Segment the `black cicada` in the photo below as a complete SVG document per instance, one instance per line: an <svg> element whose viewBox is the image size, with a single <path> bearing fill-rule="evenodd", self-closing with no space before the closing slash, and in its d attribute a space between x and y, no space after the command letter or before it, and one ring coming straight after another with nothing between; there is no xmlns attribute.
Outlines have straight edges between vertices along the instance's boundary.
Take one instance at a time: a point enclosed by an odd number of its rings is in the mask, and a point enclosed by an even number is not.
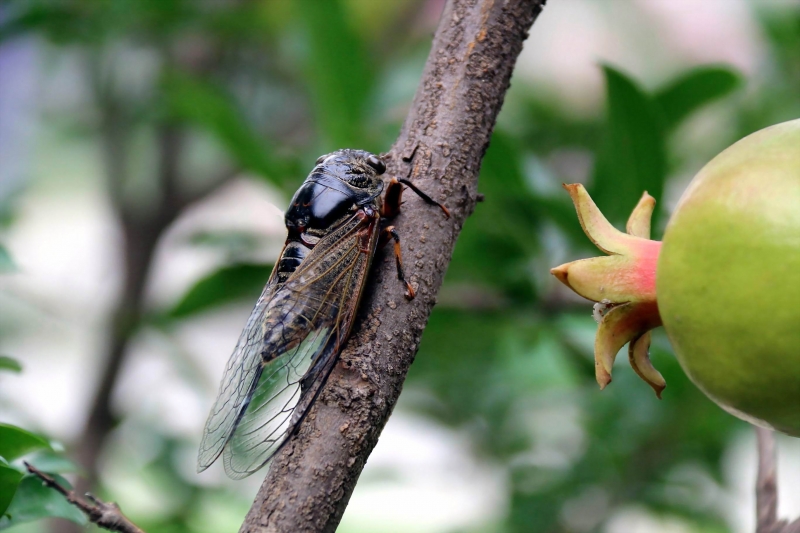
<svg viewBox="0 0 800 533"><path fill-rule="evenodd" d="M295 194L285 216L288 235L281 254L226 367L217 399L206 423L198 458L198 471L206 470L222 453L226 474L235 479L246 477L265 465L297 429L324 385L350 332L371 262L380 244L394 240L398 278L406 285L406 297L413 298L415 292L404 277L400 257L399 237L391 226L380 231L380 219L394 216L399 209L403 186L408 186L429 204L437 205L449 216L447 209L431 199L406 180L391 179L382 200L384 161L365 151L345 149L320 157L311 173Z"/></svg>

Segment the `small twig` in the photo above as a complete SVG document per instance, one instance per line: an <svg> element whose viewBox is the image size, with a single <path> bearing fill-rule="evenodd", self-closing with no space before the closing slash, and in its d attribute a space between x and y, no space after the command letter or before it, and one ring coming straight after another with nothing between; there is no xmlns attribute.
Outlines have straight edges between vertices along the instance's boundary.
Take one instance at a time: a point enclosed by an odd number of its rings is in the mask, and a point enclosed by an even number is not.
<svg viewBox="0 0 800 533"><path fill-rule="evenodd" d="M758 468L756 488L756 506L757 520L756 533L772 533L777 521L777 491L775 442L774 435L770 430L756 426L758 457Z"/></svg>
<svg viewBox="0 0 800 533"><path fill-rule="evenodd" d="M774 433L770 430L756 426L758 457L758 468L756 490L756 508L757 518L756 533L800 533L800 518L788 524L786 520L777 520L777 506L778 502L777 487L777 465Z"/></svg>
<svg viewBox="0 0 800 533"><path fill-rule="evenodd" d="M65 496L68 501L84 513L91 522L105 529L122 533L145 533L124 515L116 503L107 503L97 498L90 493L86 493L86 497L90 502L84 500L76 495L75 491L67 489L50 476L25 462L25 466L30 473L40 478L46 486L55 490Z"/></svg>

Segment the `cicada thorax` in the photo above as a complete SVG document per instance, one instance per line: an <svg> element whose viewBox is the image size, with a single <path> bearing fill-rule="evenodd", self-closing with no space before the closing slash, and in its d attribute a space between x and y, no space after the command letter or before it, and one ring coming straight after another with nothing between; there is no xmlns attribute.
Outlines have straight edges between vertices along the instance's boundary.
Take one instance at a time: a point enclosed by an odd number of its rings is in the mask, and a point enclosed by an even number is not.
<svg viewBox="0 0 800 533"><path fill-rule="evenodd" d="M321 322L333 316L339 316L341 310L352 302L341 302L336 294L348 294L355 289L347 278L352 272L366 272L376 247L381 195L383 184L378 172L384 164L370 153L353 150L343 150L320 158L311 173L294 195L285 214L285 224L288 232L286 242L273 273L273 281L279 286L290 285L272 299L266 314L263 356L266 360L279 351L275 347L290 348L305 340L308 331L320 328ZM377 168L368 162L370 158L380 162L381 167ZM303 265L310 256L314 264Z"/></svg>
<svg viewBox="0 0 800 533"><path fill-rule="evenodd" d="M383 183L380 177L383 163L370 153L354 150L344 150L320 158L314 169L295 194L285 215L285 222L288 233L286 244L277 264L274 275L278 283L284 283L300 265L313 247L322 239L334 232L359 212L379 212ZM370 163L370 158L381 163L377 169L374 163Z"/></svg>
<svg viewBox="0 0 800 533"><path fill-rule="evenodd" d="M342 223L332 229L316 243L316 254L310 251L302 269L298 270L283 283L283 290L272 299L266 314L269 323L265 324L263 356L265 361L278 351L276 347L290 349L305 339L309 331L319 330L325 327L340 329L345 316L344 311L355 304L349 298L359 293L376 247L379 217L376 211L368 206L359 209ZM333 337L343 340L348 332L343 330Z"/></svg>

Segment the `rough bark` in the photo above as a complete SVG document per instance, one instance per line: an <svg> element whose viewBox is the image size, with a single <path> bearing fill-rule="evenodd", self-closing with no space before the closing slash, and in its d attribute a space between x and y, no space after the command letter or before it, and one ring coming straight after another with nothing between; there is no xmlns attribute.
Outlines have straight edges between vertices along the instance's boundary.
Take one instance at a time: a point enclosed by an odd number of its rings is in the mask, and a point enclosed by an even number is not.
<svg viewBox="0 0 800 533"><path fill-rule="evenodd" d="M476 205L478 172L507 89L515 62L530 28L546 0L450 0L446 3L416 96L397 141L386 156L388 175L408 178L449 207L454 216L446 221L440 212L409 196L401 213L393 222L401 236L406 268L418 297L407 303L387 255L379 253L351 337L323 392L295 437L275 458L240 532L315 532L336 530L363 467L395 405L449 263L458 233Z"/></svg>

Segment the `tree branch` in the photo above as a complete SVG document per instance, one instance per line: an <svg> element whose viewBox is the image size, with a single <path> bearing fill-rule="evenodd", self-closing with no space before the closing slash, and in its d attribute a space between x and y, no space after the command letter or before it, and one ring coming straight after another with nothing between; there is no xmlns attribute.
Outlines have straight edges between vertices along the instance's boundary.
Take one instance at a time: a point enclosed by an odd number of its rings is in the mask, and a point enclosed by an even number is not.
<svg viewBox="0 0 800 533"><path fill-rule="evenodd" d="M411 198L405 203L403 212L393 223L404 238L404 253L418 298L406 303L387 256L379 253L350 339L323 391L294 439L277 455L240 532L300 532L335 531L359 476L397 400L447 268L459 231L476 204L478 173L518 55L529 28L544 6L544 0L450 0L444 9L415 99L399 136L386 158L389 175L410 179L436 199L447 204L454 216L445 221L439 212Z"/></svg>
<svg viewBox="0 0 800 533"><path fill-rule="evenodd" d="M30 473L40 478L46 486L64 495L67 501L82 511L91 522L105 529L122 533L145 533L123 514L118 505L102 501L87 492L86 496L90 502L78 497L75 491L67 489L52 477L25 462L25 466Z"/></svg>

